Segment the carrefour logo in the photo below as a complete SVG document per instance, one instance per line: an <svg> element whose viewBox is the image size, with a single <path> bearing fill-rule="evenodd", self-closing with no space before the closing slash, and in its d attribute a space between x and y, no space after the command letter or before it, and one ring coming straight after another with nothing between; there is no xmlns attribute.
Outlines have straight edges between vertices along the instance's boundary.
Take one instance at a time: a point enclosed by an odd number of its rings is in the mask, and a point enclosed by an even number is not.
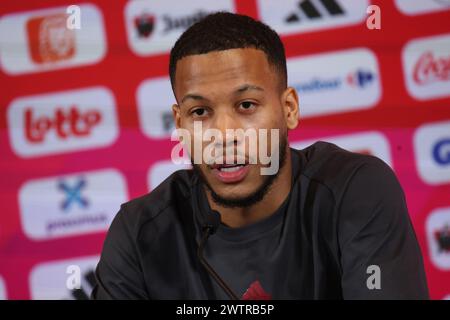
<svg viewBox="0 0 450 320"><path fill-rule="evenodd" d="M299 83L295 85L295 87L299 93L306 93L314 91L321 91L338 90L345 85L362 89L367 87L374 83L375 75L373 72L364 70L363 69L359 69L354 72L349 73L346 77L322 78L314 78L307 82L303 83Z"/></svg>
<svg viewBox="0 0 450 320"><path fill-rule="evenodd" d="M289 84L295 88L299 93L302 104L301 113L303 117L365 109L373 107L377 104L381 96L381 86L377 58L373 52L364 48L355 49L288 59L288 74Z"/></svg>

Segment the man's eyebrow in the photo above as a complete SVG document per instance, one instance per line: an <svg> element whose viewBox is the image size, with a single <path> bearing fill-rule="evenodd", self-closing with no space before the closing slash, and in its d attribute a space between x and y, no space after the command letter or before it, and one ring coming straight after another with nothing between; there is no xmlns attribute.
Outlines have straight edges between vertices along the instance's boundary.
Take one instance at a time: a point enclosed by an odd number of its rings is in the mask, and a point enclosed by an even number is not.
<svg viewBox="0 0 450 320"><path fill-rule="evenodd" d="M240 94L246 91L252 90L263 91L264 91L264 89L260 87L255 85L245 84L238 88L235 92L236 94Z"/></svg>
<svg viewBox="0 0 450 320"><path fill-rule="evenodd" d="M185 100L190 99L196 100L209 101L208 99L200 95L196 94L189 94L185 95L182 99L181 102L182 104Z"/></svg>
<svg viewBox="0 0 450 320"><path fill-rule="evenodd" d="M241 94L247 91L251 90L264 91L264 89L260 87L255 85L245 84L235 90L235 94ZM208 99L198 94L194 94L196 93L192 94L188 94L183 97L181 101L181 103L185 102L186 100L191 99L199 101L209 101Z"/></svg>

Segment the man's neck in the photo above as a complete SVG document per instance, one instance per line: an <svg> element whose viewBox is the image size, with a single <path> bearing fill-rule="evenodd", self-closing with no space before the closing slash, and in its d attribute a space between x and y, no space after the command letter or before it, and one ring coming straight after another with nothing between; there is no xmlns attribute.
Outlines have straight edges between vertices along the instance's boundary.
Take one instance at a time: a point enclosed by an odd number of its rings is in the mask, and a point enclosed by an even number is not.
<svg viewBox="0 0 450 320"><path fill-rule="evenodd" d="M212 198L210 191L206 190L207 198L211 209L219 211L221 215L221 220L223 224L233 228L243 227L259 221L273 214L283 203L291 191L292 171L292 164L290 150L289 147L286 154L286 160L284 165L280 170L278 177L274 181L267 193L261 201L249 207L241 208L231 208L218 205Z"/></svg>

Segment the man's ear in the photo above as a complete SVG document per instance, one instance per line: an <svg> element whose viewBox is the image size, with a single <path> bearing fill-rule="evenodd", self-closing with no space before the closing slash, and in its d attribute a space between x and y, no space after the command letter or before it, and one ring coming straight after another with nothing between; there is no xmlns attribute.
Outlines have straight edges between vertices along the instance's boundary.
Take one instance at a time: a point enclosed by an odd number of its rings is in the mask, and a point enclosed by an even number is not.
<svg viewBox="0 0 450 320"><path fill-rule="evenodd" d="M285 89L282 95L282 100L281 100L284 112L286 124L288 129L291 130L296 128L298 124L299 120L299 102L298 95L295 89L291 87Z"/></svg>
<svg viewBox="0 0 450 320"><path fill-rule="evenodd" d="M180 106L176 104L173 104L172 106L172 110L173 114L174 122L176 129L179 129L181 126L181 115Z"/></svg>

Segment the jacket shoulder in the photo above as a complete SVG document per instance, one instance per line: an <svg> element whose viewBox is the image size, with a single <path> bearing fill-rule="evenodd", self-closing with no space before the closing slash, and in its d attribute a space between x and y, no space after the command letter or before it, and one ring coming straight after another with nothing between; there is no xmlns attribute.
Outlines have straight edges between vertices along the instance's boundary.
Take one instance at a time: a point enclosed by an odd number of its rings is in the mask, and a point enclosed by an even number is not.
<svg viewBox="0 0 450 320"><path fill-rule="evenodd" d="M191 196L192 170L187 169L183 169L174 172L162 182L152 191L142 196L133 199L122 204L119 213L122 213L122 219L129 229L136 235L142 225L156 218L178 202L185 200Z"/></svg>
<svg viewBox="0 0 450 320"><path fill-rule="evenodd" d="M380 159L372 155L351 152L331 143L322 141L319 141L304 149L298 150L303 156L305 160L305 164L302 170L302 174L311 180L318 182L326 186L335 196L340 193L359 170L364 167L366 171L370 171L370 173L375 175L379 174L383 176L387 174L392 174L391 168Z"/></svg>

